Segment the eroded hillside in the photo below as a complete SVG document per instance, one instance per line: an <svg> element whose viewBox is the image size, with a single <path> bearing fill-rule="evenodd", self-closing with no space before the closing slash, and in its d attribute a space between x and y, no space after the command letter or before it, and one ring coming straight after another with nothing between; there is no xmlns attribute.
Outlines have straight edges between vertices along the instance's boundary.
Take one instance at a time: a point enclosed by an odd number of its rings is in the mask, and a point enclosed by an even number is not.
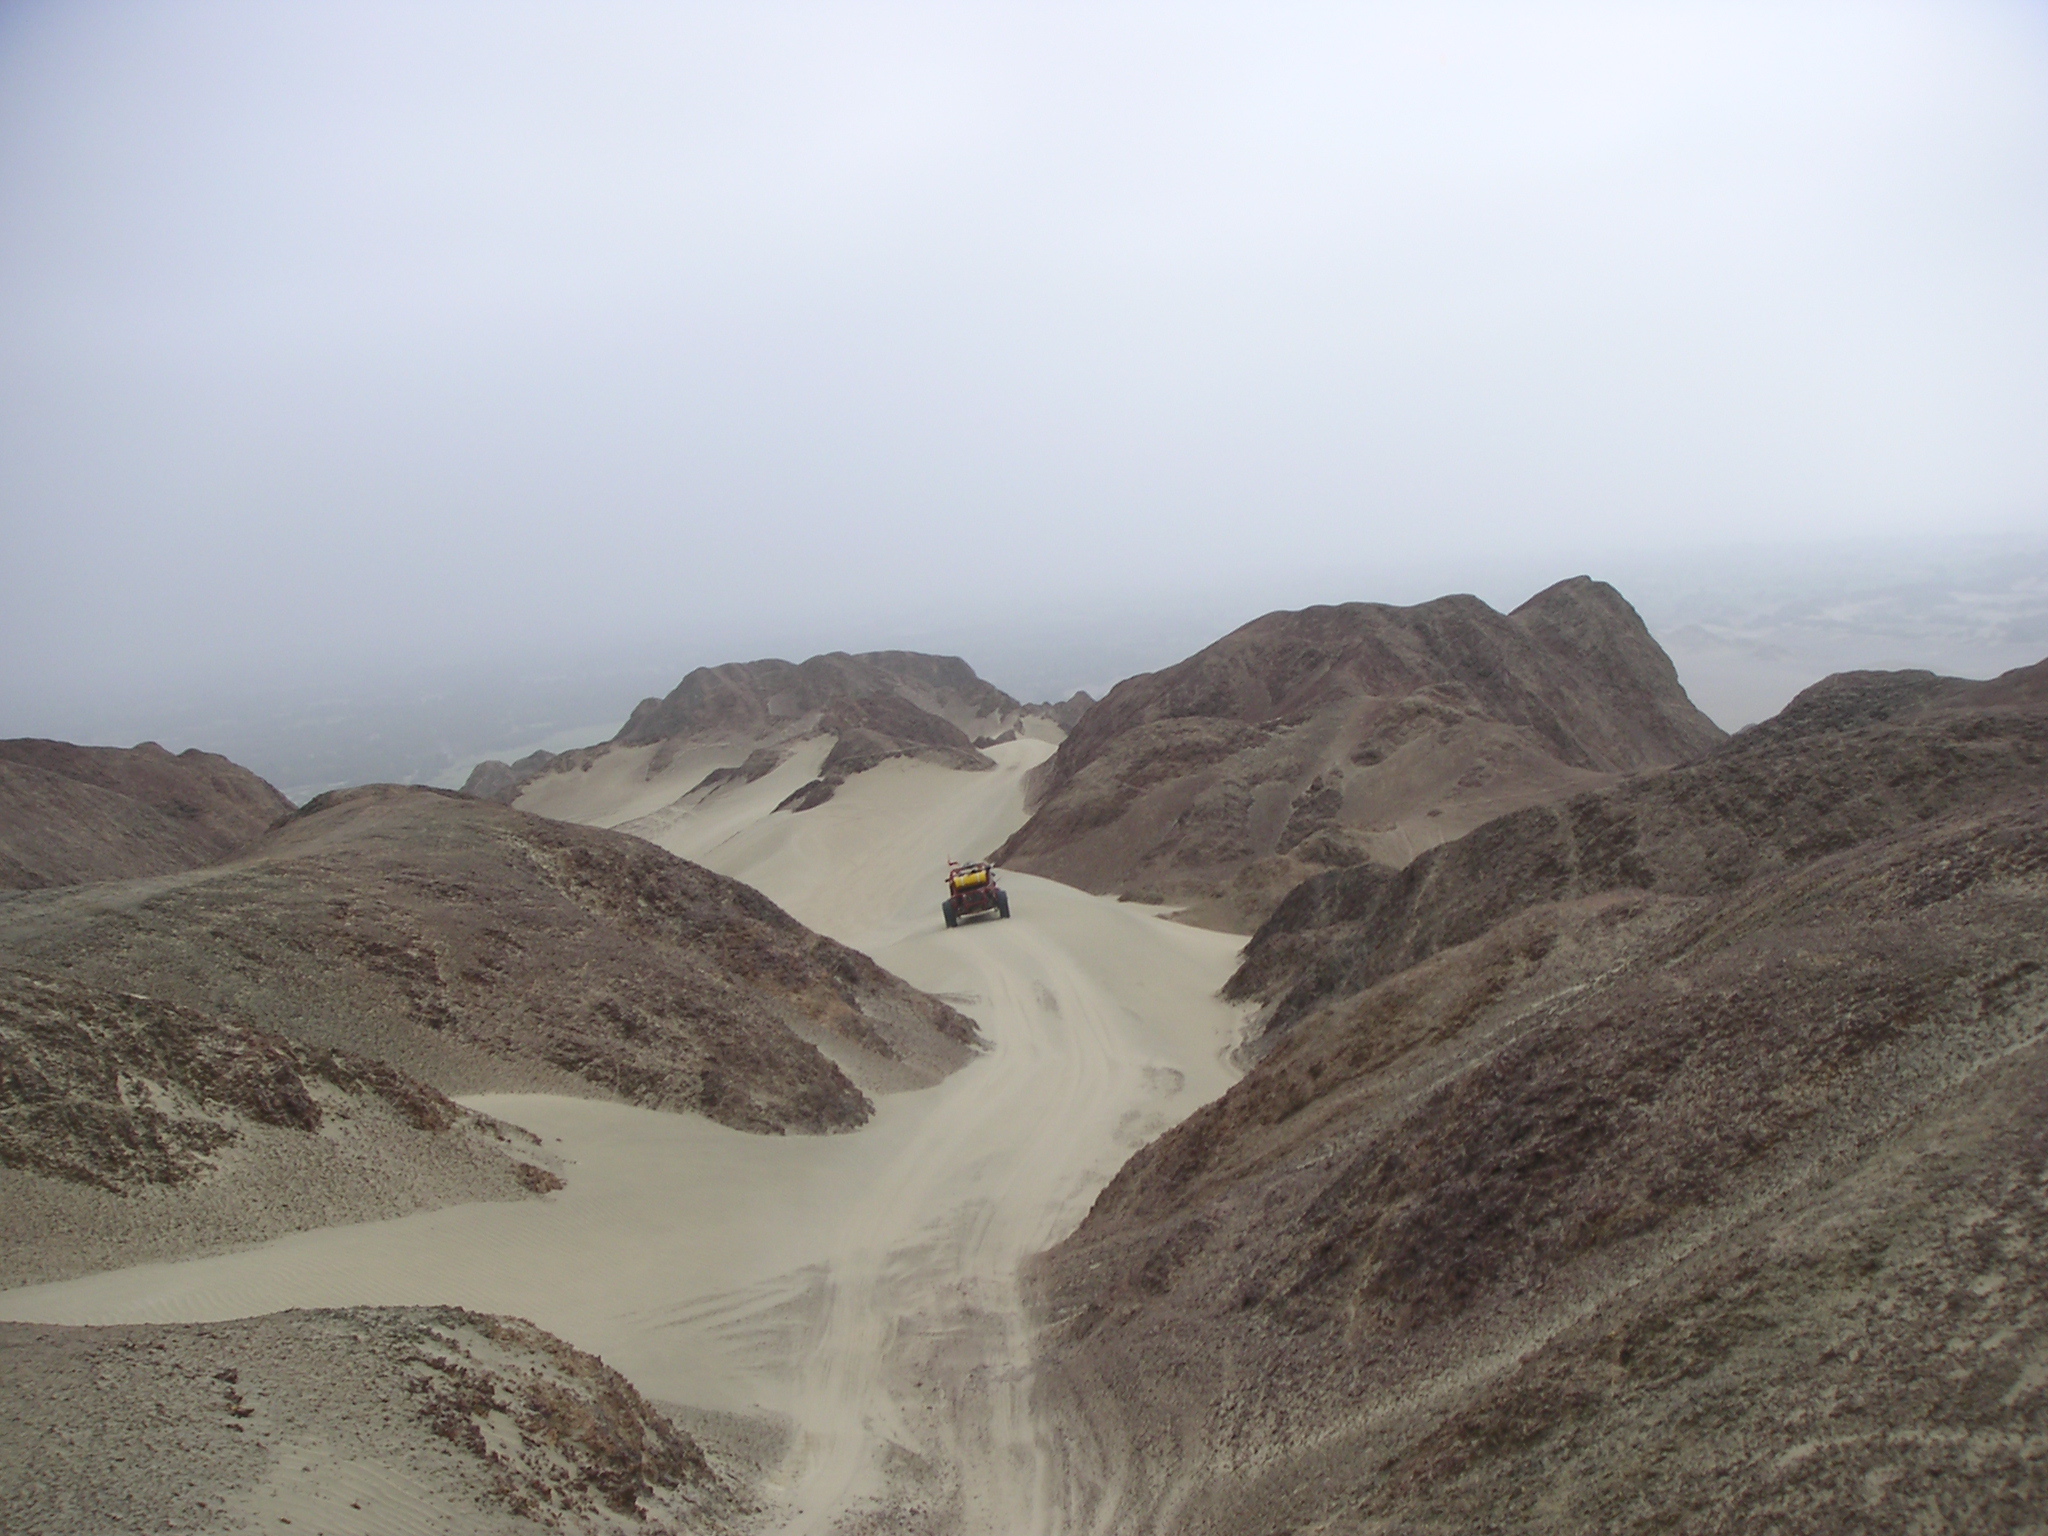
<svg viewBox="0 0 2048 1536"><path fill-rule="evenodd" d="M656 1536L743 1529L746 1510L694 1440L602 1361L519 1319L443 1307L365 1308L288 1312L224 1323L75 1328L0 1323L0 1356L16 1411L0 1424L0 1519L7 1529L84 1536L112 1530L240 1529L636 1532Z"/></svg>
<svg viewBox="0 0 2048 1536"><path fill-rule="evenodd" d="M1555 585L1504 616L1474 597L1450 597L1408 608L1362 603L1267 615L1168 670L1125 680L1079 721L1050 764L1034 816L998 852L999 861L1095 891L1187 903L1197 918L1244 931L1265 917L1284 890L1317 871L1371 863L1393 867L1510 809L1563 798L1637 770L1679 762L1711 748L1723 734L1688 702L1670 663L1617 592L1583 577Z"/></svg>
<svg viewBox="0 0 2048 1536"><path fill-rule="evenodd" d="M335 1222L381 1218L460 1201L518 1199L560 1188L559 1165L531 1134L462 1108L429 1086L375 1060L300 1044L241 1021L71 979L0 969L0 1287L219 1248Z"/></svg>
<svg viewBox="0 0 2048 1536"><path fill-rule="evenodd" d="M1137 1155L1031 1279L1043 1322L1041 1409L1089 1445L1105 1528L1276 1533L1320 1524L1407 1529L1813 1528L1852 1508L1882 1527L2010 1528L2048 1500L2040 1451L2048 1418L2048 750L2048 706L2038 667L1983 686L1913 675L1836 678L1706 762L1491 824L1395 876L1303 896L1261 936L1238 987L1285 1003L1264 1059L1230 1092Z"/></svg>
<svg viewBox="0 0 2048 1536"><path fill-rule="evenodd" d="M541 1087L702 1114L740 1129L826 1131L862 1124L870 1105L853 1078L871 1067L933 1080L967 1060L975 1045L972 1023L851 951L804 928L755 891L626 835L566 825L446 792L384 786L320 796L236 863L171 878L27 895L0 907L0 941L21 968L149 994L187 1008L246 1021L304 1043L380 1058L448 1092Z"/></svg>
<svg viewBox="0 0 2048 1536"><path fill-rule="evenodd" d="M610 742L561 754L536 753L513 764L486 761L473 770L464 793L514 804L533 791L528 808L555 815L576 791L559 783L564 775L587 774L595 767L667 788L642 810L653 811L692 791L707 794L738 773L756 781L789 759L807 742L832 737L814 774L789 797L789 810L806 810L823 804L848 778L891 758L910 758L976 772L993 766L980 748L1011 738L1031 720L1057 732L1093 703L1082 693L1060 705L1025 705L984 681L960 658L893 651L857 654L829 653L796 663L773 659L694 669L665 697L644 699Z"/></svg>

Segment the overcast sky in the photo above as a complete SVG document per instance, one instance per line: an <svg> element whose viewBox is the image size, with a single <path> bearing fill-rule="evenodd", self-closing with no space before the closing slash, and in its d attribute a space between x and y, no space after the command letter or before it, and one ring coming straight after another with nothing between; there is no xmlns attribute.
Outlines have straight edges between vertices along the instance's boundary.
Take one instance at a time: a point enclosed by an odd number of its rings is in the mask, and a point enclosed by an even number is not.
<svg viewBox="0 0 2048 1536"><path fill-rule="evenodd" d="M161 693L495 654L653 647L676 664L916 641L975 657L987 633L1052 637L1075 616L1185 604L1220 613L1466 589L1509 603L1553 578L1722 547L1967 534L2039 542L2048 497L2048 6L2015 3L1843 4L984 5L28 4L0 16L0 734L35 733L57 698L140 686Z"/></svg>

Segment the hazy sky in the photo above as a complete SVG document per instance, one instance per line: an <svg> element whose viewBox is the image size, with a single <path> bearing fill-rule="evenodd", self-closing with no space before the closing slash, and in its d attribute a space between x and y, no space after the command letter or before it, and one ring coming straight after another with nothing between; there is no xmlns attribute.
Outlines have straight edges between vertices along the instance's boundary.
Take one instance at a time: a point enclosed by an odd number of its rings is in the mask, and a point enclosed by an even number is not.
<svg viewBox="0 0 2048 1536"><path fill-rule="evenodd" d="M1966 532L2023 539L2048 526L2048 5L1968 3L1016 5L27 4L0 14L0 734L29 733L52 698L136 686L162 691L548 647L673 646L677 664L916 641L975 657L990 630L1028 638L1080 616L1192 600L1222 611L1469 589L1515 601L1550 578L1713 547Z"/></svg>

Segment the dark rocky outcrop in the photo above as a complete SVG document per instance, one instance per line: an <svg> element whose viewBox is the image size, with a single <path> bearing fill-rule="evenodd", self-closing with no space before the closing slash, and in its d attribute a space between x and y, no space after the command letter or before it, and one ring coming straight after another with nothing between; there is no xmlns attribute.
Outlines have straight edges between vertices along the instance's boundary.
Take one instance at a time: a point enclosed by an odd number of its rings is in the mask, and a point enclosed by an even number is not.
<svg viewBox="0 0 2048 1536"><path fill-rule="evenodd" d="M563 1187L553 1161L530 1133L461 1108L437 1090L379 1061L294 1041L244 1021L70 978L0 969L0 1286L54 1279L126 1264L184 1256L328 1224L395 1216L460 1201L521 1199Z"/></svg>
<svg viewBox="0 0 2048 1536"><path fill-rule="evenodd" d="M819 714L816 731L837 737L822 763L820 776L785 798L776 808L800 811L825 803L845 780L892 758L910 757L957 769L980 771L995 767L960 728L894 694L885 693L834 702Z"/></svg>
<svg viewBox="0 0 2048 1536"><path fill-rule="evenodd" d="M1166 671L1128 679L1082 716L1047 768L1036 813L996 854L1002 863L1100 891L1187 902L1200 920L1248 926L1268 913L1280 893L1316 870L1371 862L1398 868L1418 852L1518 806L1547 802L1645 768L1670 765L1709 751L1723 734L1688 702L1668 659L1614 589L1582 577L1549 588L1506 616L1473 597L1449 597L1409 608L1357 603L1266 615Z"/></svg>
<svg viewBox="0 0 2048 1536"><path fill-rule="evenodd" d="M1262 1059L1233 1090L1139 1153L1028 1281L1043 1320L1041 1402L1115 1477L1114 1527L1262 1533L1306 1529L1835 1529L1845 1510L1872 1528L2004 1529L2048 1501L2048 1464L2032 1453L2048 1414L2048 670L2048 666L1985 683L1870 673L1832 679L1704 761L1493 823L1395 874L1329 876L1287 903L1254 945L1237 986L1292 1010Z"/></svg>
<svg viewBox="0 0 2048 1536"><path fill-rule="evenodd" d="M835 702L820 713L818 729L838 738L823 764L825 772L850 776L893 756L912 755L975 772L993 767L993 763L974 747L966 733L949 721L923 710L896 694L881 693Z"/></svg>
<svg viewBox="0 0 2048 1536"><path fill-rule="evenodd" d="M1081 719L1098 702L1084 690L1079 690L1062 702L1027 704L1023 706L1025 712L1051 719L1065 732L1071 734Z"/></svg>
<svg viewBox="0 0 2048 1536"><path fill-rule="evenodd" d="M267 782L225 758L193 749L174 755L151 741L132 748L85 747L47 739L0 740L0 889L38 889L92 881L174 873L227 859L247 848L293 806Z"/></svg>
<svg viewBox="0 0 2048 1536"><path fill-rule="evenodd" d="M525 784L559 760L559 754L540 749L510 763L494 760L481 761L473 769L461 788L461 794L504 804L511 804Z"/></svg>
<svg viewBox="0 0 2048 1536"><path fill-rule="evenodd" d="M824 1131L862 1124L871 1106L835 1060L873 1059L933 1081L972 1054L973 1024L850 950L803 927L758 893L627 835L563 824L440 791L383 786L319 796L237 863L164 880L22 896L0 907L0 941L20 968L115 990L136 990L210 1017L235 1020L306 1045L379 1058L448 1092L535 1088L603 1095L660 1109L694 1110L738 1129Z"/></svg>
<svg viewBox="0 0 2048 1536"><path fill-rule="evenodd" d="M244 1123L317 1134L327 1115L322 1098L376 1099L417 1130L444 1132L468 1114L441 1093L374 1060L294 1044L278 1035L202 1015L146 996L112 992L14 971L0 976L0 1165L115 1190L184 1182L203 1175L214 1152L238 1140Z"/></svg>
<svg viewBox="0 0 2048 1536"><path fill-rule="evenodd" d="M784 753L774 748L760 748L752 752L739 765L711 770L696 786L697 789L713 788L726 783L746 784L756 782L770 773L782 762Z"/></svg>

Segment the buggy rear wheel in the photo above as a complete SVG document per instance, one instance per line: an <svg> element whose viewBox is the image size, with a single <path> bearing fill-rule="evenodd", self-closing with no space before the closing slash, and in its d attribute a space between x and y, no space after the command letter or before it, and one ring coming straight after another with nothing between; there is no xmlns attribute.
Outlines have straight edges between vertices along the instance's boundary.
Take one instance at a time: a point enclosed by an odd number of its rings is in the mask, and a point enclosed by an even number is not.
<svg viewBox="0 0 2048 1536"><path fill-rule="evenodd" d="M956 927L958 923L958 910L955 901L950 898L943 902L941 910L945 926L950 929Z"/></svg>

